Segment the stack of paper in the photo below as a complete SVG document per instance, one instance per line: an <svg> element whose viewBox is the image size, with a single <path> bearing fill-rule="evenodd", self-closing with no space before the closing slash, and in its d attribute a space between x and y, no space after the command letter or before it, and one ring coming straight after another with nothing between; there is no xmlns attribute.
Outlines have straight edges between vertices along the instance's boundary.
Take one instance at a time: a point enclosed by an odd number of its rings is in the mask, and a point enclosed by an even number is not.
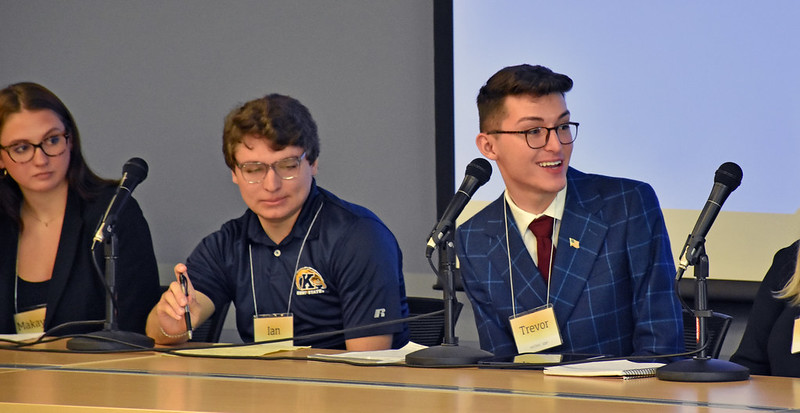
<svg viewBox="0 0 800 413"><path fill-rule="evenodd" d="M410 342L400 349L392 350L370 351L350 352L335 354L314 354L307 357L311 359L325 360L346 361L355 363L372 364L387 364L404 362L406 355L413 352L428 347L412 342Z"/></svg>
<svg viewBox="0 0 800 413"><path fill-rule="evenodd" d="M644 363L634 362L627 360L609 360L565 365L550 367L544 369L544 374L549 375L574 376L591 377L620 377L626 379L633 378L654 376L656 369L664 365L664 363Z"/></svg>

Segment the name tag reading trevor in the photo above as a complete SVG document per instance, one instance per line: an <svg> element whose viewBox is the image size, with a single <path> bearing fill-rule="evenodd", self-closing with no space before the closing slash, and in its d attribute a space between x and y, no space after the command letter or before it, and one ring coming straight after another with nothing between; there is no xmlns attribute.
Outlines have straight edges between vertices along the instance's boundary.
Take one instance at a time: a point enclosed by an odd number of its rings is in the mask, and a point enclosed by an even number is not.
<svg viewBox="0 0 800 413"><path fill-rule="evenodd" d="M800 352L800 317L794 319L793 336L791 347L791 353L796 354Z"/></svg>
<svg viewBox="0 0 800 413"><path fill-rule="evenodd" d="M30 310L21 312L14 314L14 318L17 334L34 333L44 333L44 324L46 313L46 305L41 305L43 306Z"/></svg>
<svg viewBox="0 0 800 413"><path fill-rule="evenodd" d="M256 342L288 339L284 341L276 342L277 345L284 345L287 347L293 347L293 313L276 313L274 314L260 314L254 316L254 339Z"/></svg>
<svg viewBox="0 0 800 413"><path fill-rule="evenodd" d="M547 305L516 315L509 318L517 348L519 353L532 353L557 346L562 344L562 340L555 317L554 311L552 305Z"/></svg>

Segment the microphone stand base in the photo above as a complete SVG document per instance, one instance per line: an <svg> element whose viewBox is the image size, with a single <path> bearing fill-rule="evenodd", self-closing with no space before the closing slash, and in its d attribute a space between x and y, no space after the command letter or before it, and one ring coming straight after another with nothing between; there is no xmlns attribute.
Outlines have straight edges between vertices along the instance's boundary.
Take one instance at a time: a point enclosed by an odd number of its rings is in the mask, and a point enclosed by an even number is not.
<svg viewBox="0 0 800 413"><path fill-rule="evenodd" d="M661 380L671 381L694 382L720 382L748 380L750 373L749 369L733 362L710 358L707 359L695 358L676 361L659 368L656 371L656 377Z"/></svg>
<svg viewBox="0 0 800 413"><path fill-rule="evenodd" d="M429 366L432 365L475 365L479 361L493 356L493 354L483 350L455 345L448 345L444 344L439 346L435 346L413 352L407 355L405 359L406 364L411 365Z"/></svg>
<svg viewBox="0 0 800 413"><path fill-rule="evenodd" d="M125 331L104 329L100 331L85 334L79 337L70 338L66 345L68 349L76 351L114 351L137 350L144 348L154 348L154 340L147 336L137 333Z"/></svg>

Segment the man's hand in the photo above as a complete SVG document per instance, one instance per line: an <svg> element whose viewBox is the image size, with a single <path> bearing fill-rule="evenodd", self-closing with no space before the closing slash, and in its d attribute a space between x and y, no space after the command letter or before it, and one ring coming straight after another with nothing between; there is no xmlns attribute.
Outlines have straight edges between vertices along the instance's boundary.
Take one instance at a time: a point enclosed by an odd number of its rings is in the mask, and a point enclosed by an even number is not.
<svg viewBox="0 0 800 413"><path fill-rule="evenodd" d="M186 267L183 263L179 263L174 268L176 280L170 283L169 287L162 295L160 299L148 316L146 331L148 336L154 339L157 344L177 344L186 342L188 338L185 318L185 308L188 304L193 326L199 325L212 315L214 311L214 304L208 297L194 289ZM187 290L185 294L179 282L181 274L186 274Z"/></svg>

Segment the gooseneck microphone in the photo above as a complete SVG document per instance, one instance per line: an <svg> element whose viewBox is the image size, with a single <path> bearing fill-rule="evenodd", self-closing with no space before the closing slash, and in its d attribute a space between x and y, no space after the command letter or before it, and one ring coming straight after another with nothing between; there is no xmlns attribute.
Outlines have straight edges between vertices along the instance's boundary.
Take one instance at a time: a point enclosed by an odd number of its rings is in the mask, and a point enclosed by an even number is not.
<svg viewBox="0 0 800 413"><path fill-rule="evenodd" d="M110 202L96 230L91 247L93 262L106 292L105 303L105 320L103 330L86 334L76 335L67 342L67 349L78 351L113 351L135 349L150 348L154 347L154 340L142 334L134 332L121 330L117 324L118 307L116 298L118 294L116 287L117 262L120 254L116 231L114 227L119 213L130 198L134 188L146 178L148 171L148 164L140 158L130 158L123 167L123 174L115 193ZM105 271L101 270L93 248L98 241L104 245L105 261Z"/></svg>
<svg viewBox="0 0 800 413"><path fill-rule="evenodd" d="M722 205L727 198L741 183L743 175L742 169L736 163L730 162L726 162L719 167L715 174L714 185L710 195L702 211L694 228L688 237L685 245L682 251L679 261L680 275L690 265L694 265L700 252L700 247L705 243L705 237L708 233L721 208Z"/></svg>
<svg viewBox="0 0 800 413"><path fill-rule="evenodd" d="M693 230L689 235L681 254L675 280L675 293L685 310L693 316L696 328L694 343L696 350L693 358L674 361L656 370L656 377L661 380L691 382L715 382L747 380L750 376L750 369L729 361L714 358L707 348L710 344L710 335L707 329L709 321L715 314L708 306L707 280L709 276L709 260L705 248L705 238L722 205L732 191L740 185L743 174L741 168L733 162L726 162L716 171L713 188ZM693 266L695 283L694 309L689 308L679 294L678 283L688 266Z"/></svg>
<svg viewBox="0 0 800 413"><path fill-rule="evenodd" d="M434 249L448 236L455 226L455 221L478 188L486 183L490 179L492 171L491 165L486 159L480 158L475 158L466 168L466 174L460 187L451 200L440 219L432 231L429 237L426 250L426 256L430 258Z"/></svg>
<svg viewBox="0 0 800 413"><path fill-rule="evenodd" d="M127 202L136 186L142 182L147 177L148 171L148 165L143 159L136 157L127 161L124 165L122 170L123 174L115 194L111 200L105 213L96 230L93 240L92 249L96 242L104 242L108 228L113 225L117 215Z"/></svg>
<svg viewBox="0 0 800 413"><path fill-rule="evenodd" d="M455 221L477 189L489 180L492 171L491 166L487 160L480 158L476 158L467 166L465 176L460 187L451 200L438 222L429 235L426 251L426 257L442 285L444 316L444 332L441 345L433 346L418 350L406 355L405 360L406 364L423 366L438 365L472 365L483 359L493 356L491 352L458 345L458 338L455 334L455 327L459 302L456 300L455 281L456 259L453 242L453 232L455 228ZM431 261L433 250L438 248L439 266L438 272Z"/></svg>

